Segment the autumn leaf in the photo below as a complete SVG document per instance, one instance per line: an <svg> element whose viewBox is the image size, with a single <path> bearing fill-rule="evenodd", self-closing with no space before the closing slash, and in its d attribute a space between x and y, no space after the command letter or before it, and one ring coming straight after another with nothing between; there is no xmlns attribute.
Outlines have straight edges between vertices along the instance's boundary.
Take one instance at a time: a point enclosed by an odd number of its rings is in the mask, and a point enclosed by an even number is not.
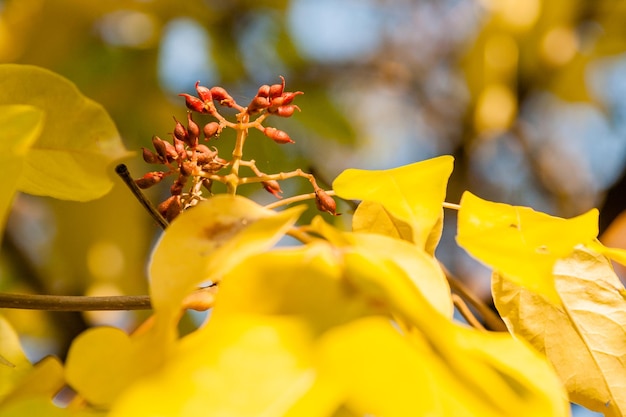
<svg viewBox="0 0 626 417"><path fill-rule="evenodd" d="M395 238L409 241L413 241L413 231L411 226L394 217L387 212L382 204L370 201L362 201L357 207L354 214L352 224L352 230L356 232L375 233Z"/></svg>
<svg viewBox="0 0 626 417"><path fill-rule="evenodd" d="M29 106L29 120L22 118L19 122L27 125L21 135L27 135L30 146L27 152L22 148L23 163L22 174L12 173L16 178L17 189L26 193L70 200L85 201L100 197L109 191L114 184L106 172L112 162L129 154L123 146L115 125L103 107L82 95L74 84L59 75L45 69L28 65L2 64L0 68L0 111L10 111L12 105ZM1 116L5 122L11 113ZM2 137L3 146L9 146ZM7 133L3 127L2 135Z"/></svg>
<svg viewBox="0 0 626 417"><path fill-rule="evenodd" d="M296 207L277 213L241 196L217 195L185 212L176 218L163 235L152 254L150 264L151 290L152 302L157 310L178 309L182 299L198 285L206 281L218 282L227 271L248 256L267 250L277 242L296 221L304 206Z"/></svg>
<svg viewBox="0 0 626 417"><path fill-rule="evenodd" d="M295 221L304 208L296 207L277 213L240 196L218 195L180 214L168 227L154 249L150 263L151 295L155 313L151 324L145 331L136 333L130 336L118 329L106 328L90 329L76 338L69 352L66 368L67 381L92 403L105 407L110 406L122 392L140 378L164 365L177 347L177 325L183 299L204 281L220 281L229 270L251 255L265 251L275 244Z"/></svg>
<svg viewBox="0 0 626 417"><path fill-rule="evenodd" d="M439 264L433 257L417 246L406 241L392 238L388 236L370 233L342 232L325 222L321 217L317 216L311 223L310 229L316 233L326 238L332 244L337 247L337 252L343 254L344 260L351 265L349 259L353 258L358 259L352 262L356 268L368 268L369 263L389 263L400 269L403 273L397 274L390 271L376 275L359 273L351 275L356 281L352 283L358 287L362 285L378 297L383 298L388 297L385 301L390 307L407 306L416 306L411 294L417 291L440 313L447 317L452 317L453 309L449 286L444 273Z"/></svg>
<svg viewBox="0 0 626 417"><path fill-rule="evenodd" d="M555 290L552 275L552 268L558 259L568 256L577 245L591 242L596 238L598 231L598 211L594 209L580 216L570 219L558 218L523 207L491 202L479 198L466 191L462 196L458 219L457 243L470 254L496 271L505 274L520 285L545 296L553 302L558 303L558 295Z"/></svg>
<svg viewBox="0 0 626 417"><path fill-rule="evenodd" d="M439 240L441 233L442 204L445 199L447 182L453 168L453 157L447 155L396 168L385 170L370 170L348 169L341 173L333 183L333 189L341 198L367 201L380 204L391 218L386 223L406 224L412 229L411 241L432 254ZM375 220L383 214L379 207L371 205L366 209L362 209L357 218L357 229L364 231L363 224L373 226L373 233L381 231Z"/></svg>
<svg viewBox="0 0 626 417"><path fill-rule="evenodd" d="M460 327L448 321L432 320L439 325L436 333L431 333L432 327L416 329L404 336L390 321L380 317L367 317L333 329L322 337L317 350L320 379L339 385L344 394L346 408L356 415L404 416L409 415L458 416L568 416L568 404L557 380L549 366L534 351L505 334L487 333Z"/></svg>
<svg viewBox="0 0 626 417"><path fill-rule="evenodd" d="M165 364L132 385L114 405L111 415L115 417L194 414L276 417L280 416L317 417L341 415L361 415L365 413L390 416L421 415L425 412L435 416L499 416L505 413L515 416L566 416L567 404L563 391L551 369L537 353L507 334L490 334L460 327L438 312L421 296L412 297L415 307L414 327L406 328L392 324L393 308L380 303L382 295L357 284L355 262L323 239L306 245L294 248L279 248L245 258L223 277L215 308L207 324L178 343ZM381 269L370 269L372 275L380 275ZM401 268L390 272L404 274Z"/></svg>
<svg viewBox="0 0 626 417"><path fill-rule="evenodd" d="M621 416L626 414L626 395L623 388L626 384L624 328L626 324L626 303L623 286L605 257L586 249L577 249L568 257L557 262L554 268L554 278L561 303L556 304L545 297L521 286L505 274L494 273L493 288L495 304L510 331L530 342L551 361L568 391L571 400L592 410L604 413L608 416Z"/></svg>
<svg viewBox="0 0 626 417"><path fill-rule="evenodd" d="M0 364L0 414L4 415L5 410L29 400L42 400L51 405L52 398L65 384L62 365L58 359L50 356L43 359L36 364L31 364L24 353L17 334L4 317L0 316L0 353L3 359L3 364Z"/></svg>
<svg viewBox="0 0 626 417"><path fill-rule="evenodd" d="M5 173L3 177L3 186L0 190L0 227L3 227L9 212L14 195L17 191L19 180L23 173L29 149L38 138L43 128L43 112L35 107L26 105L0 105L0 163Z"/></svg>
<svg viewBox="0 0 626 417"><path fill-rule="evenodd" d="M296 248L274 250L244 259L224 276L211 318L205 326L182 340L166 365L159 371L140 381L121 399L112 412L112 416L148 416L156 413L165 416L196 414L239 416L282 416L314 384L315 376L312 359L313 339L330 327L362 315L368 311L367 299L357 297L353 290L341 282L341 269L335 260L331 247L325 244L314 244ZM324 390L301 416L323 416L322 410L336 406L336 396L332 391ZM163 398L165 401L147 401L148 398ZM171 380L181 381L172 387Z"/></svg>

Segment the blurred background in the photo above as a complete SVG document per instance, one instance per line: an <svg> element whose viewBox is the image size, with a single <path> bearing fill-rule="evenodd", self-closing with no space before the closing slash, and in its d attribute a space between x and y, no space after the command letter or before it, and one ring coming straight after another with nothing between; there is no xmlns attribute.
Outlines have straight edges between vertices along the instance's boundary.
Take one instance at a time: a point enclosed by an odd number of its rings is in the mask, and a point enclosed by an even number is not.
<svg viewBox="0 0 626 417"><path fill-rule="evenodd" d="M326 187L346 167L385 169L448 153L456 157L455 171L449 186L448 201L457 202L466 188L483 198L532 207L554 215L570 217L601 206L601 228L608 244L624 245L618 216L626 206L626 181L622 178L626 159L626 2L613 0L274 0L194 0L113 0L93 2L78 0L0 0L0 62L34 64L56 71L76 83L84 94L100 103L110 112L129 150L148 147L153 134L166 138L173 129L173 116L184 120L186 110L180 92L192 93L196 80L205 86L222 85L244 106L262 84L279 83L279 75L285 76L288 90L306 92L295 101L303 110L289 119L273 121L297 142L283 147L261 136L249 139L246 158L254 158L265 173L301 167L315 172ZM106 198L84 204L20 195L15 202L0 253L0 291L57 294L145 294L147 290L146 262L159 230L117 178L115 188ZM146 313L53 314L4 310L37 357L52 352L63 355L70 339L87 326L105 323L132 329ZM480 296L489 299L489 273L454 245L455 212L446 212L446 229L437 256ZM286 195L309 191L306 182L294 179L283 187ZM150 170L138 156L126 162L136 178ZM258 187L241 190L262 203L274 198ZM231 151L228 134L219 139L223 155ZM166 189L149 191L152 199L160 202ZM347 222L349 215L333 220Z"/></svg>

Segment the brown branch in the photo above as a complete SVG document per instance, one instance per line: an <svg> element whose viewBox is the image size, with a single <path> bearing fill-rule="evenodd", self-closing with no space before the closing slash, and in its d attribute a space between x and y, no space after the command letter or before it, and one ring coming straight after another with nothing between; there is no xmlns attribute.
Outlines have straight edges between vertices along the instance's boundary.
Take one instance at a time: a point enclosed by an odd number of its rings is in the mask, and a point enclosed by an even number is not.
<svg viewBox="0 0 626 417"><path fill-rule="evenodd" d="M0 293L0 308L54 311L106 311L129 310L147 310L152 309L149 295L123 296L78 296L56 295L20 294ZM204 311L210 309L213 305L218 288L216 284L212 286L198 288L184 299L182 303L182 309L190 309L198 311Z"/></svg>
<svg viewBox="0 0 626 417"><path fill-rule="evenodd" d="M33 310L60 311L82 311L115 310L143 310L152 309L150 299L148 295L131 296L101 296L97 297L85 296L51 295L25 294L18 294L0 293L0 308L24 309Z"/></svg>
<svg viewBox="0 0 626 417"><path fill-rule="evenodd" d="M162 229L166 229L168 222L155 208L143 193L132 178L126 165L124 164L118 164L115 169L117 173L140 203L149 213Z"/></svg>
<svg viewBox="0 0 626 417"><path fill-rule="evenodd" d="M457 278L453 276L449 270L444 265L440 263L441 268L444 272L452 291L456 293L465 301L475 308L483 320L486 329L494 331L501 331L506 332L507 330L506 326L500 317L481 300L477 297Z"/></svg>
<svg viewBox="0 0 626 417"><path fill-rule="evenodd" d="M463 299L457 294L453 293L452 298L453 303L459 312L467 322L469 324L473 327L480 330L485 330L485 328L480 322L474 315Z"/></svg>

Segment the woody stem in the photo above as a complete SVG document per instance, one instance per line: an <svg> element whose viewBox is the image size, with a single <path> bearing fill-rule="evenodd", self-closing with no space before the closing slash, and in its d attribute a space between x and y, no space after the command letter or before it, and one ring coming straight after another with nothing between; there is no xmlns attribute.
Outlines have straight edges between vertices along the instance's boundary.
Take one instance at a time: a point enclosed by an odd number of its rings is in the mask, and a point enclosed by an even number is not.
<svg viewBox="0 0 626 417"><path fill-rule="evenodd" d="M226 183L229 194L236 194L237 187L239 182L239 168L243 154L243 149L248 133L248 129L247 125L249 121L249 115L246 113L242 113L239 118L239 122L236 128L237 129L236 142L232 153L231 170Z"/></svg>

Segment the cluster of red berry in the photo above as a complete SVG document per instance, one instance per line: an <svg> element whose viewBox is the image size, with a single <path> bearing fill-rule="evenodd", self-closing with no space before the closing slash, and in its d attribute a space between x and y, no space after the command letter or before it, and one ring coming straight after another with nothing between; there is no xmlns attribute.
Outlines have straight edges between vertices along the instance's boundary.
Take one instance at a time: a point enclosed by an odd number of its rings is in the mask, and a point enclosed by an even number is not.
<svg viewBox="0 0 626 417"><path fill-rule="evenodd" d="M219 181L229 186L233 194L238 184L260 182L266 190L279 198L282 191L277 180L298 176L307 178L314 187L316 203L320 210L335 214L335 202L325 191L318 187L312 175L298 170L288 173L268 175L260 171L252 161L243 161L243 144L250 128L261 130L265 136L280 144L293 143L287 132L271 127L266 127L261 123L269 116L291 117L300 108L292 103L295 98L303 92L285 92L285 80L281 76L281 84L262 85L247 107L240 106L225 89L219 86L208 88L195 83L197 97L189 94L182 94L190 111L187 115L187 127L176 119L171 143L156 136L151 140L155 151L143 148L143 158L146 163L164 165L167 170L150 172L134 182L141 188L148 188L160 182L167 176L177 175L170 189L170 197L158 205L157 209L166 220L170 221L182 211L204 199L202 195L202 187L210 192L213 181ZM224 128L233 128L237 133L237 140L231 161L220 157L216 148L200 143L200 138L203 134L205 141L219 136ZM239 111L236 122L229 121L219 113L215 103L223 107L232 108ZM192 119L192 112L208 114L217 120L205 124L202 128ZM256 176L242 180L238 171L240 166L247 166ZM220 175L220 171L230 166L230 174ZM251 116L257 117L251 121Z"/></svg>

